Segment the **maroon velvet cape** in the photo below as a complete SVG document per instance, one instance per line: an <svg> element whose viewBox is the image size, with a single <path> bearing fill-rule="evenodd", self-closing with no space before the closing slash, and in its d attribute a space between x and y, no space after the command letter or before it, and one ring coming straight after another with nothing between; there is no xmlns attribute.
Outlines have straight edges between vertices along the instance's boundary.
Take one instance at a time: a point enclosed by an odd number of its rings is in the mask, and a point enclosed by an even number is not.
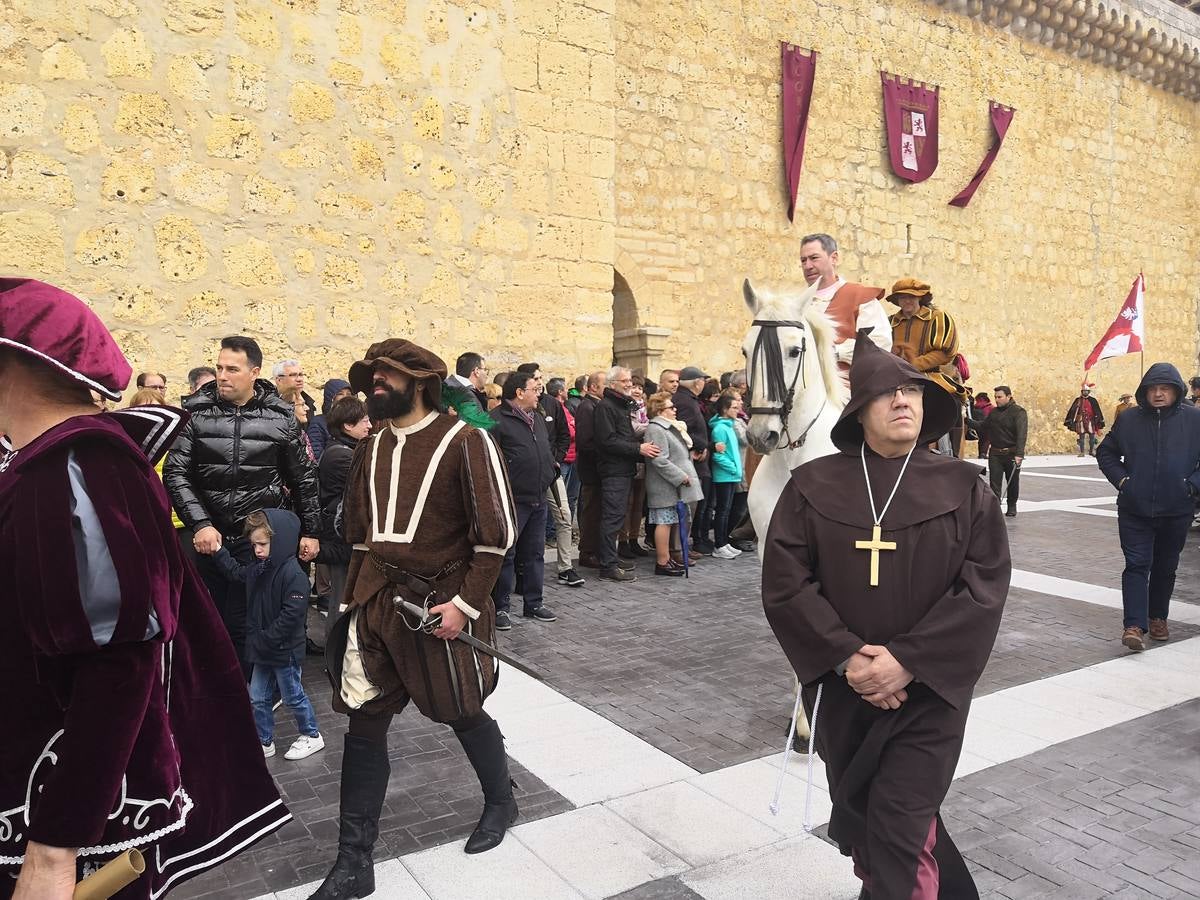
<svg viewBox="0 0 1200 900"><path fill-rule="evenodd" d="M811 717L818 684L825 686L815 729L815 747L827 766L833 805L828 835L848 854L852 852L871 877L871 900L908 900L915 880L917 858L951 782L961 748L972 691L992 651L1012 573L1006 531L997 500L980 478L977 466L917 448L883 522L882 540L897 542L897 550L880 552L879 586L869 587L870 552L855 549L855 541L871 539L873 522L858 447L797 467L779 499L764 545L762 585L766 616L804 688L805 705ZM896 711L879 710L860 698L834 670L865 644L884 645L916 679L908 688L909 699ZM940 821L934 855L941 869L943 897L976 897L970 876ZM885 459L866 451L876 507L886 503L904 459Z"/></svg>
<svg viewBox="0 0 1200 900"><path fill-rule="evenodd" d="M120 897L162 896L183 881L232 856L290 819L267 770L253 725L247 692L235 654L200 578L179 547L165 491L152 467L187 419L184 413L164 406L76 417L45 433L13 456L0 476L0 570L6 577L0 596L0 708L4 738L0 743L0 897L10 897L28 840L80 849L81 862L101 861L133 846L144 851L148 872ZM121 611L111 643L97 648L81 600L74 555L68 453L72 451L82 470L89 496L99 516L121 587ZM153 640L144 640L152 612L162 630Z"/></svg>

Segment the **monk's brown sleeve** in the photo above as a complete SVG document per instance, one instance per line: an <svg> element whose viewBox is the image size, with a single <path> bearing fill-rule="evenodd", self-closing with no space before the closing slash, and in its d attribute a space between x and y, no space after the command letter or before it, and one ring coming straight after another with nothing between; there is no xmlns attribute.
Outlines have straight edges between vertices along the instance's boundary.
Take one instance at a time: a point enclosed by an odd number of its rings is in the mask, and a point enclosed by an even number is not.
<svg viewBox="0 0 1200 900"><path fill-rule="evenodd" d="M969 702L975 685L986 665L996 638L1011 579L1011 560L1006 531L998 500L981 480L975 485L967 502L970 518L967 553L961 569L953 584L910 631L894 638L886 644L889 650L906 669L956 709Z"/></svg>
<svg viewBox="0 0 1200 900"><path fill-rule="evenodd" d="M490 600L491 592L498 577L506 553L516 539L516 525L513 501L503 460L491 438L483 431L471 428L461 443L461 454L463 500L468 516L473 554L469 563L468 573L457 598L478 613Z"/></svg>
<svg viewBox="0 0 1200 900"><path fill-rule="evenodd" d="M811 516L816 516L793 481L789 481L778 501L764 543L762 578L763 604L767 619L801 683L807 684L836 669L867 643L849 630L823 592L818 576L820 565Z"/></svg>

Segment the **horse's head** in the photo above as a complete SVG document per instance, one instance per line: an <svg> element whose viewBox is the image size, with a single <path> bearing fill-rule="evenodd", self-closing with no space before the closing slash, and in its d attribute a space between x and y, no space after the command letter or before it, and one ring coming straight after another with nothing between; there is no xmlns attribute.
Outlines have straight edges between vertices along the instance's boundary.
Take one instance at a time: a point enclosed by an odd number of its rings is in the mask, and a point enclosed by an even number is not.
<svg viewBox="0 0 1200 900"><path fill-rule="evenodd" d="M742 345L749 385L749 401L745 405L751 416L747 436L752 448L763 455L775 450L786 433L794 441L800 434L792 434L787 422L792 414L811 405L812 395L818 396L817 404L826 398L837 398L841 388L833 358L833 329L826 317L809 307L818 287L814 282L798 295L776 295L757 292L747 278L742 285L745 301L754 319Z"/></svg>

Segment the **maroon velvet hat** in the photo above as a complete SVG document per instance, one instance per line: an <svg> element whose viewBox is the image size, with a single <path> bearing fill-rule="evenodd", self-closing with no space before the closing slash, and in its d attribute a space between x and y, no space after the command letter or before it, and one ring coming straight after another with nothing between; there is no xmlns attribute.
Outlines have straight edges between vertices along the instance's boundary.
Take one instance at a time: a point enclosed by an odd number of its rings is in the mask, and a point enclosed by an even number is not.
<svg viewBox="0 0 1200 900"><path fill-rule="evenodd" d="M74 380L112 400L119 400L132 375L132 369L106 327L91 309L75 296L49 284L32 279L0 278L0 346L11 347L53 367Z"/></svg>

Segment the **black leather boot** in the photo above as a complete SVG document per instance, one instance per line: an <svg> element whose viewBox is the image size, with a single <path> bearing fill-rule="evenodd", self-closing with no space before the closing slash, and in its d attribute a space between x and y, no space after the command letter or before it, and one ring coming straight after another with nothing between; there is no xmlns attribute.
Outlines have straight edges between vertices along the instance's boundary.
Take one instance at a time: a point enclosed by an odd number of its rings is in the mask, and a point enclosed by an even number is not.
<svg viewBox="0 0 1200 900"><path fill-rule="evenodd" d="M310 900L356 900L370 896L375 890L372 852L378 835L378 823L390 775L386 743L377 743L352 735L345 735L341 782L338 856L330 872Z"/></svg>
<svg viewBox="0 0 1200 900"><path fill-rule="evenodd" d="M518 806L512 794L513 783L510 778L503 737L495 720L490 720L470 730L456 733L479 779L484 795L484 807L480 820L465 846L465 853L476 854L492 849L501 843L507 830L518 818Z"/></svg>

